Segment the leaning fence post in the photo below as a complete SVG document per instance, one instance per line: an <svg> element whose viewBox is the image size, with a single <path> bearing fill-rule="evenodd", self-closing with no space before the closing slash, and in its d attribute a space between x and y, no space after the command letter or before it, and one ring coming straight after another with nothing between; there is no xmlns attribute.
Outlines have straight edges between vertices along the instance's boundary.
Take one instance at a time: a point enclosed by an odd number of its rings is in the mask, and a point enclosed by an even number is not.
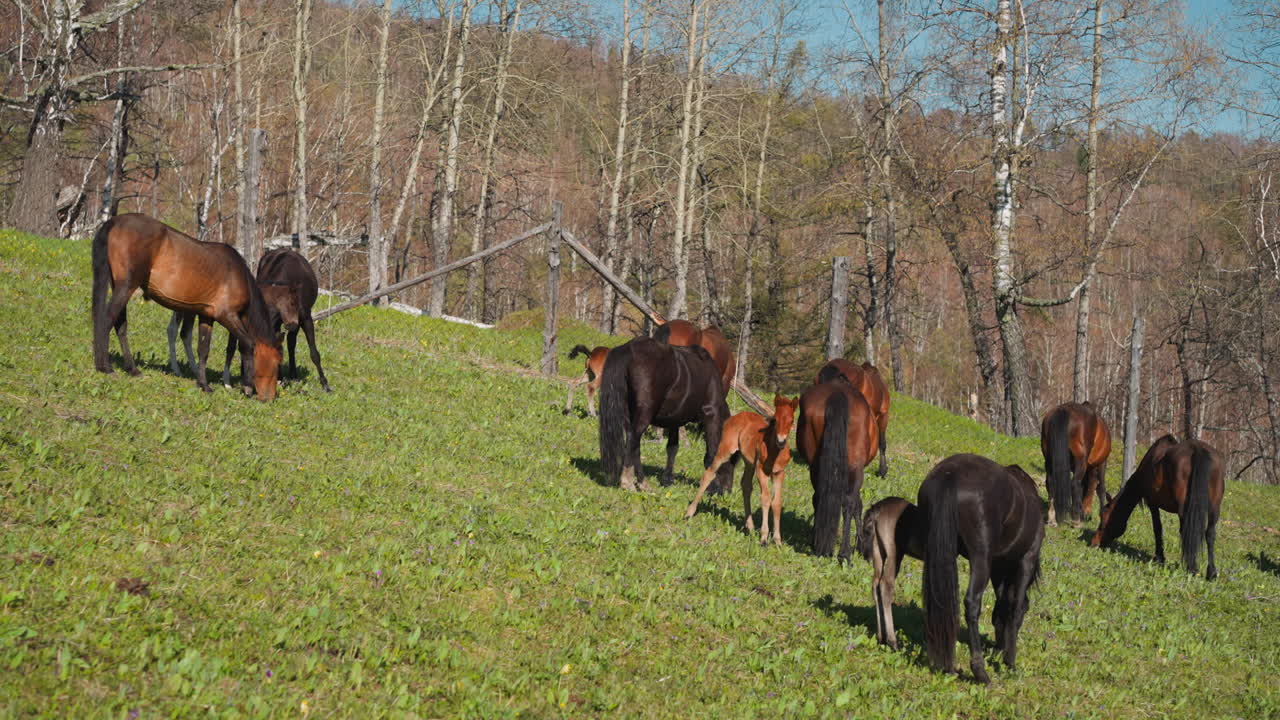
<svg viewBox="0 0 1280 720"><path fill-rule="evenodd" d="M548 237L548 271L543 340L543 351L541 363L542 372L547 375L554 375L557 371L556 343L557 337L557 306L559 293L560 245L562 203L558 201L553 204L553 221Z"/></svg>
<svg viewBox="0 0 1280 720"><path fill-rule="evenodd" d="M832 266L832 288L831 292L829 325L826 348L826 356L828 360L844 356L844 333L848 293L849 271L849 258L842 256L833 257Z"/></svg>

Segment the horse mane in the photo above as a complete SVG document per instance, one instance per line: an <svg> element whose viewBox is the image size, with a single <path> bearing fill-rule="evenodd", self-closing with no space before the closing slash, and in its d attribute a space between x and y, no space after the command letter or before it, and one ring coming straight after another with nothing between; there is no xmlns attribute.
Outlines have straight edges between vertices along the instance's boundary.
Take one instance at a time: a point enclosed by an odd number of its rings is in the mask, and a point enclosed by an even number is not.
<svg viewBox="0 0 1280 720"><path fill-rule="evenodd" d="M251 272L247 263L241 255L232 247L228 245L225 247L242 274L247 284L249 293L249 303L245 313L248 326L255 340L271 343L274 337L274 328L272 324L270 310L262 294L258 283Z"/></svg>
<svg viewBox="0 0 1280 720"><path fill-rule="evenodd" d="M852 386L852 384L846 375L836 366L829 363L821 368L817 377L817 384L821 384L829 382L842 381L847 385Z"/></svg>
<svg viewBox="0 0 1280 720"><path fill-rule="evenodd" d="M668 324L665 323L655 328L651 337L655 340L664 343L669 343L670 329Z"/></svg>

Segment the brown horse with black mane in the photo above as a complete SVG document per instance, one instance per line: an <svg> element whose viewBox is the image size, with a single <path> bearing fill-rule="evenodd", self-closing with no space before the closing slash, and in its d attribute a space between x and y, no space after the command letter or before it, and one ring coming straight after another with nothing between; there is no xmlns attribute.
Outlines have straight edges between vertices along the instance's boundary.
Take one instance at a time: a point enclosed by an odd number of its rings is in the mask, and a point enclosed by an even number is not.
<svg viewBox="0 0 1280 720"><path fill-rule="evenodd" d="M700 346L708 352L720 373L723 389L726 396L731 388L736 372L736 359L725 336L715 327L700 328L692 322L681 319L675 319L657 327L653 334L653 339L675 346Z"/></svg>
<svg viewBox="0 0 1280 720"><path fill-rule="evenodd" d="M813 496L814 518L813 553L822 556L833 555L838 533L841 541L840 560L847 560L851 554L850 538L852 525L860 520L862 508L860 493L864 477L864 468L876 455L877 428L872 411L864 397L842 375L837 374L808 388L800 397L796 445L797 457L809 464Z"/></svg>
<svg viewBox="0 0 1280 720"><path fill-rule="evenodd" d="M1050 502L1047 524L1055 526L1059 515L1078 524L1089 511L1095 492L1100 506L1106 502L1105 475L1107 461L1111 447L1110 433L1106 423L1088 401L1081 403L1068 402L1058 406L1045 415L1041 429L1041 444L1046 470L1046 484Z"/></svg>
<svg viewBox="0 0 1280 720"><path fill-rule="evenodd" d="M1177 514L1180 519L1180 534L1183 566L1190 574L1198 573L1197 559L1202 539L1206 542L1208 562L1205 579L1212 580L1217 576L1215 560L1216 526L1224 493L1224 466L1218 450L1199 440L1178 441L1173 435L1165 435L1152 444L1134 472L1117 494L1100 511L1100 526L1091 539L1091 546L1108 546L1125 532L1130 515L1140 502L1145 501L1151 512L1157 562L1164 563L1163 538L1160 510Z"/></svg>
<svg viewBox="0 0 1280 720"><path fill-rule="evenodd" d="M869 362L856 365L842 358L834 358L821 368L815 382L820 383L831 377L833 373L839 373L865 398L872 412L878 431L878 443L880 460L877 471L879 477L887 476L886 430L889 419L890 399L887 387L878 369Z"/></svg>
<svg viewBox="0 0 1280 720"><path fill-rule="evenodd" d="M266 303L248 267L237 251L226 244L199 241L142 214L124 214L108 220L98 229L92 244L93 285L92 298L94 328L93 345L96 370L112 373L108 352L110 329L115 328L126 370L133 375L139 374L127 341L127 301L139 287L146 298L172 310L197 314L200 318L199 358L196 370L198 387L211 392L204 374L215 319L253 351L245 370L260 401L275 399L281 354L279 339L272 335Z"/></svg>

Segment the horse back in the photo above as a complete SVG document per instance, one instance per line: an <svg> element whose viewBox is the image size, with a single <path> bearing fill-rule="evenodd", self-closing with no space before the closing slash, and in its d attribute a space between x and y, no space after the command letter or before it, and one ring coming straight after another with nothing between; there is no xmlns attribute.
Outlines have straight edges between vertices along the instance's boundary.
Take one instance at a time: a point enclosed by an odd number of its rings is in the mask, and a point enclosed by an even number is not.
<svg viewBox="0 0 1280 720"><path fill-rule="evenodd" d="M115 217L108 232L107 253L113 277L129 276L131 284L142 288L144 296L168 308L216 317L226 313L237 313L249 303L251 278L243 260L235 249L222 243L199 241L146 215L132 213Z"/></svg>
<svg viewBox="0 0 1280 720"><path fill-rule="evenodd" d="M1027 552L1038 548L1043 539L1044 527L1040 499L1033 482L1029 484L1015 473L985 457L969 454L960 454L946 458L926 476L926 483L955 483L960 535L966 556L984 546L993 557L1020 557Z"/></svg>
<svg viewBox="0 0 1280 720"><path fill-rule="evenodd" d="M1145 500L1163 510L1176 514L1186 502L1192 472L1195 453L1198 448L1204 450L1210 458L1209 491L1210 502L1213 507L1219 506L1224 492L1224 467L1220 455L1216 449L1206 443L1196 440L1187 440L1167 449L1153 466L1146 489Z"/></svg>
<svg viewBox="0 0 1280 720"><path fill-rule="evenodd" d="M318 279L311 265L303 255L289 248L279 248L266 253L259 262L257 276L259 284L285 285L296 289L304 311L310 311L318 297Z"/></svg>
<svg viewBox="0 0 1280 720"><path fill-rule="evenodd" d="M863 467L875 457L876 447L876 427L866 400L857 390L848 384L837 380L812 385L800 396L800 410L796 428L796 448L807 462L813 462L821 448L821 439L823 435L827 402L834 393L845 394L848 403L849 420L847 434L847 453L850 464Z"/></svg>

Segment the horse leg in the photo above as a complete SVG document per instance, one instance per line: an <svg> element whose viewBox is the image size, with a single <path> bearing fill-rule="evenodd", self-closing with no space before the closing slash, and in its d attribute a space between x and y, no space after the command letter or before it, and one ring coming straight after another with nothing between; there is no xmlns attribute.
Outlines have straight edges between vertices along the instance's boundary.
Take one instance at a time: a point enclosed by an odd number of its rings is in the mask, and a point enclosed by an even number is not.
<svg viewBox="0 0 1280 720"><path fill-rule="evenodd" d="M628 440L627 453L624 457L624 466L620 479L620 484L623 489L644 491L648 489L648 484L643 475L640 447L643 436L650 424L654 415L654 409L638 402L632 412L631 426L632 431Z"/></svg>
<svg viewBox="0 0 1280 720"><path fill-rule="evenodd" d="M595 400L596 388L589 380L587 383L586 389L588 412L589 417L597 417L597 412L595 406Z"/></svg>
<svg viewBox="0 0 1280 720"><path fill-rule="evenodd" d="M192 347L192 330L196 317L194 314L186 314L182 319L181 327L179 333L186 354L188 369L194 369L196 362L194 353Z"/></svg>
<svg viewBox="0 0 1280 720"><path fill-rule="evenodd" d="M236 352L237 342L235 334L229 333L225 354L224 366L222 374L222 383L225 388L231 389L231 384L230 369ZM244 370L243 365L243 350L242 353L242 375Z"/></svg>
<svg viewBox="0 0 1280 720"><path fill-rule="evenodd" d="M990 561L985 555L986 543L981 543L979 548L980 552L970 553L976 557L970 557L970 582L965 598L965 615L969 633L970 664L976 681L988 685L991 679L985 670L979 629L982 595L990 579L991 572Z"/></svg>
<svg viewBox="0 0 1280 720"><path fill-rule="evenodd" d="M1208 563L1205 576L1207 580L1214 580L1217 576L1217 572L1215 560L1216 525L1218 520L1218 512L1211 508L1205 533Z"/></svg>
<svg viewBox="0 0 1280 720"><path fill-rule="evenodd" d="M1096 495L1096 499L1099 507L1099 513L1109 499L1106 494L1105 484L1106 460L1105 460L1093 469L1094 478L1093 479L1092 495ZM1090 509L1089 504L1091 497L1086 495L1084 511L1088 513Z"/></svg>
<svg viewBox="0 0 1280 720"><path fill-rule="evenodd" d="M661 486L668 487L673 483L674 479L673 468L676 455L678 451L679 443L679 428L667 428L666 433L667 440L666 447L666 464L663 476L660 480Z"/></svg>
<svg viewBox="0 0 1280 720"><path fill-rule="evenodd" d="M118 316L122 314L134 288L129 287L123 283L113 284L111 296L106 308L100 317L95 317L95 325L96 345L102 348L102 363L96 365L97 370L108 374L113 372L109 359L109 341L111 330L117 326ZM122 356L128 356L122 345ZM126 362L133 362L130 357Z"/></svg>
<svg viewBox="0 0 1280 720"><path fill-rule="evenodd" d="M773 504L773 495L770 489L770 477L765 473L763 458L757 458L755 465L755 472L756 480L760 487L761 495L761 533L760 540L762 546L767 546L770 532L770 519L769 515ZM744 495L749 494L750 484L744 475ZM751 518L749 502L746 502L748 517Z"/></svg>
<svg viewBox="0 0 1280 720"><path fill-rule="evenodd" d="M141 374L141 372L136 365L128 344L127 331L128 322L126 305L120 309L119 315L114 324L114 327L117 335L125 365L125 369L130 375L137 376Z"/></svg>
<svg viewBox="0 0 1280 720"><path fill-rule="evenodd" d="M775 545L781 547L782 543L780 529L780 517L782 506L782 490L785 478L785 470L779 470L773 477L773 489L770 507L772 511L773 529L773 539Z"/></svg>
<svg viewBox="0 0 1280 720"><path fill-rule="evenodd" d="M849 479L843 504L842 515L841 547L838 558L841 562L847 562L852 554L851 542L852 526L861 519L862 507L860 492L863 479L863 469L855 462L850 467L848 475Z"/></svg>
<svg viewBox="0 0 1280 720"><path fill-rule="evenodd" d="M1088 474L1087 455L1080 460L1079 469L1073 472L1071 481L1072 501L1072 507L1065 513L1071 520L1073 527L1080 527L1083 519L1082 502L1087 491L1086 480Z"/></svg>
<svg viewBox="0 0 1280 720"><path fill-rule="evenodd" d="M877 471L877 476L882 478L886 476L888 468L886 453L886 439L885 428L882 427L878 429L879 464Z"/></svg>
<svg viewBox="0 0 1280 720"><path fill-rule="evenodd" d="M181 372L177 362L176 349L176 344L183 318L182 314L178 311L173 311L166 331L167 337L169 356L169 366L172 374L176 376L181 376Z"/></svg>
<svg viewBox="0 0 1280 720"><path fill-rule="evenodd" d="M711 482L715 479L716 473L719 467L731 457L737 448L733 448L718 453L711 465L704 472L698 489L693 500L688 507L685 514L685 518L689 519L696 513L698 505Z"/></svg>
<svg viewBox="0 0 1280 720"><path fill-rule="evenodd" d="M212 330L212 320L201 316L199 321L198 336L198 357L196 371L196 379L198 387L205 392L213 392L206 381L206 365L211 342Z"/></svg>
<svg viewBox="0 0 1280 720"><path fill-rule="evenodd" d="M1165 564L1165 558L1163 548L1163 539L1162 526L1159 514L1160 510L1154 504L1149 504L1149 508L1152 516L1153 532L1155 543L1155 559L1157 563Z"/></svg>
<svg viewBox="0 0 1280 720"><path fill-rule="evenodd" d="M746 533L750 534L755 532L755 519L751 514L751 480L755 474L755 469L760 463L748 461L742 462L742 520L746 526ZM767 528L769 519L761 517L759 522ZM768 492L759 498L762 503L768 500ZM764 505L760 506L763 510Z"/></svg>
<svg viewBox="0 0 1280 720"><path fill-rule="evenodd" d="M575 387L583 382L582 377L581 379L570 381L567 385L567 396L563 411L563 414L569 414L572 409L572 398Z"/></svg>
<svg viewBox="0 0 1280 720"><path fill-rule="evenodd" d="M306 336L311 361L315 367L323 389L327 392L331 390L321 364L321 360L314 334L314 326L312 318L308 312L300 321L301 328ZM290 371L296 380L297 375L294 363L294 347L297 331L295 330L289 335Z"/></svg>
<svg viewBox="0 0 1280 720"><path fill-rule="evenodd" d="M873 565L875 569L873 577L873 592L876 608L878 642L897 650L898 648L893 618L893 603L896 579L901 557L895 550L885 547L877 537L873 542Z"/></svg>
<svg viewBox="0 0 1280 720"><path fill-rule="evenodd" d="M1020 559L1016 575L1006 581L1007 604L1008 614L1005 618L1003 636L997 642L1002 645L1004 663L1009 670L1016 670L1017 638L1028 608L1028 589L1035 576L1039 553L1028 553Z"/></svg>

